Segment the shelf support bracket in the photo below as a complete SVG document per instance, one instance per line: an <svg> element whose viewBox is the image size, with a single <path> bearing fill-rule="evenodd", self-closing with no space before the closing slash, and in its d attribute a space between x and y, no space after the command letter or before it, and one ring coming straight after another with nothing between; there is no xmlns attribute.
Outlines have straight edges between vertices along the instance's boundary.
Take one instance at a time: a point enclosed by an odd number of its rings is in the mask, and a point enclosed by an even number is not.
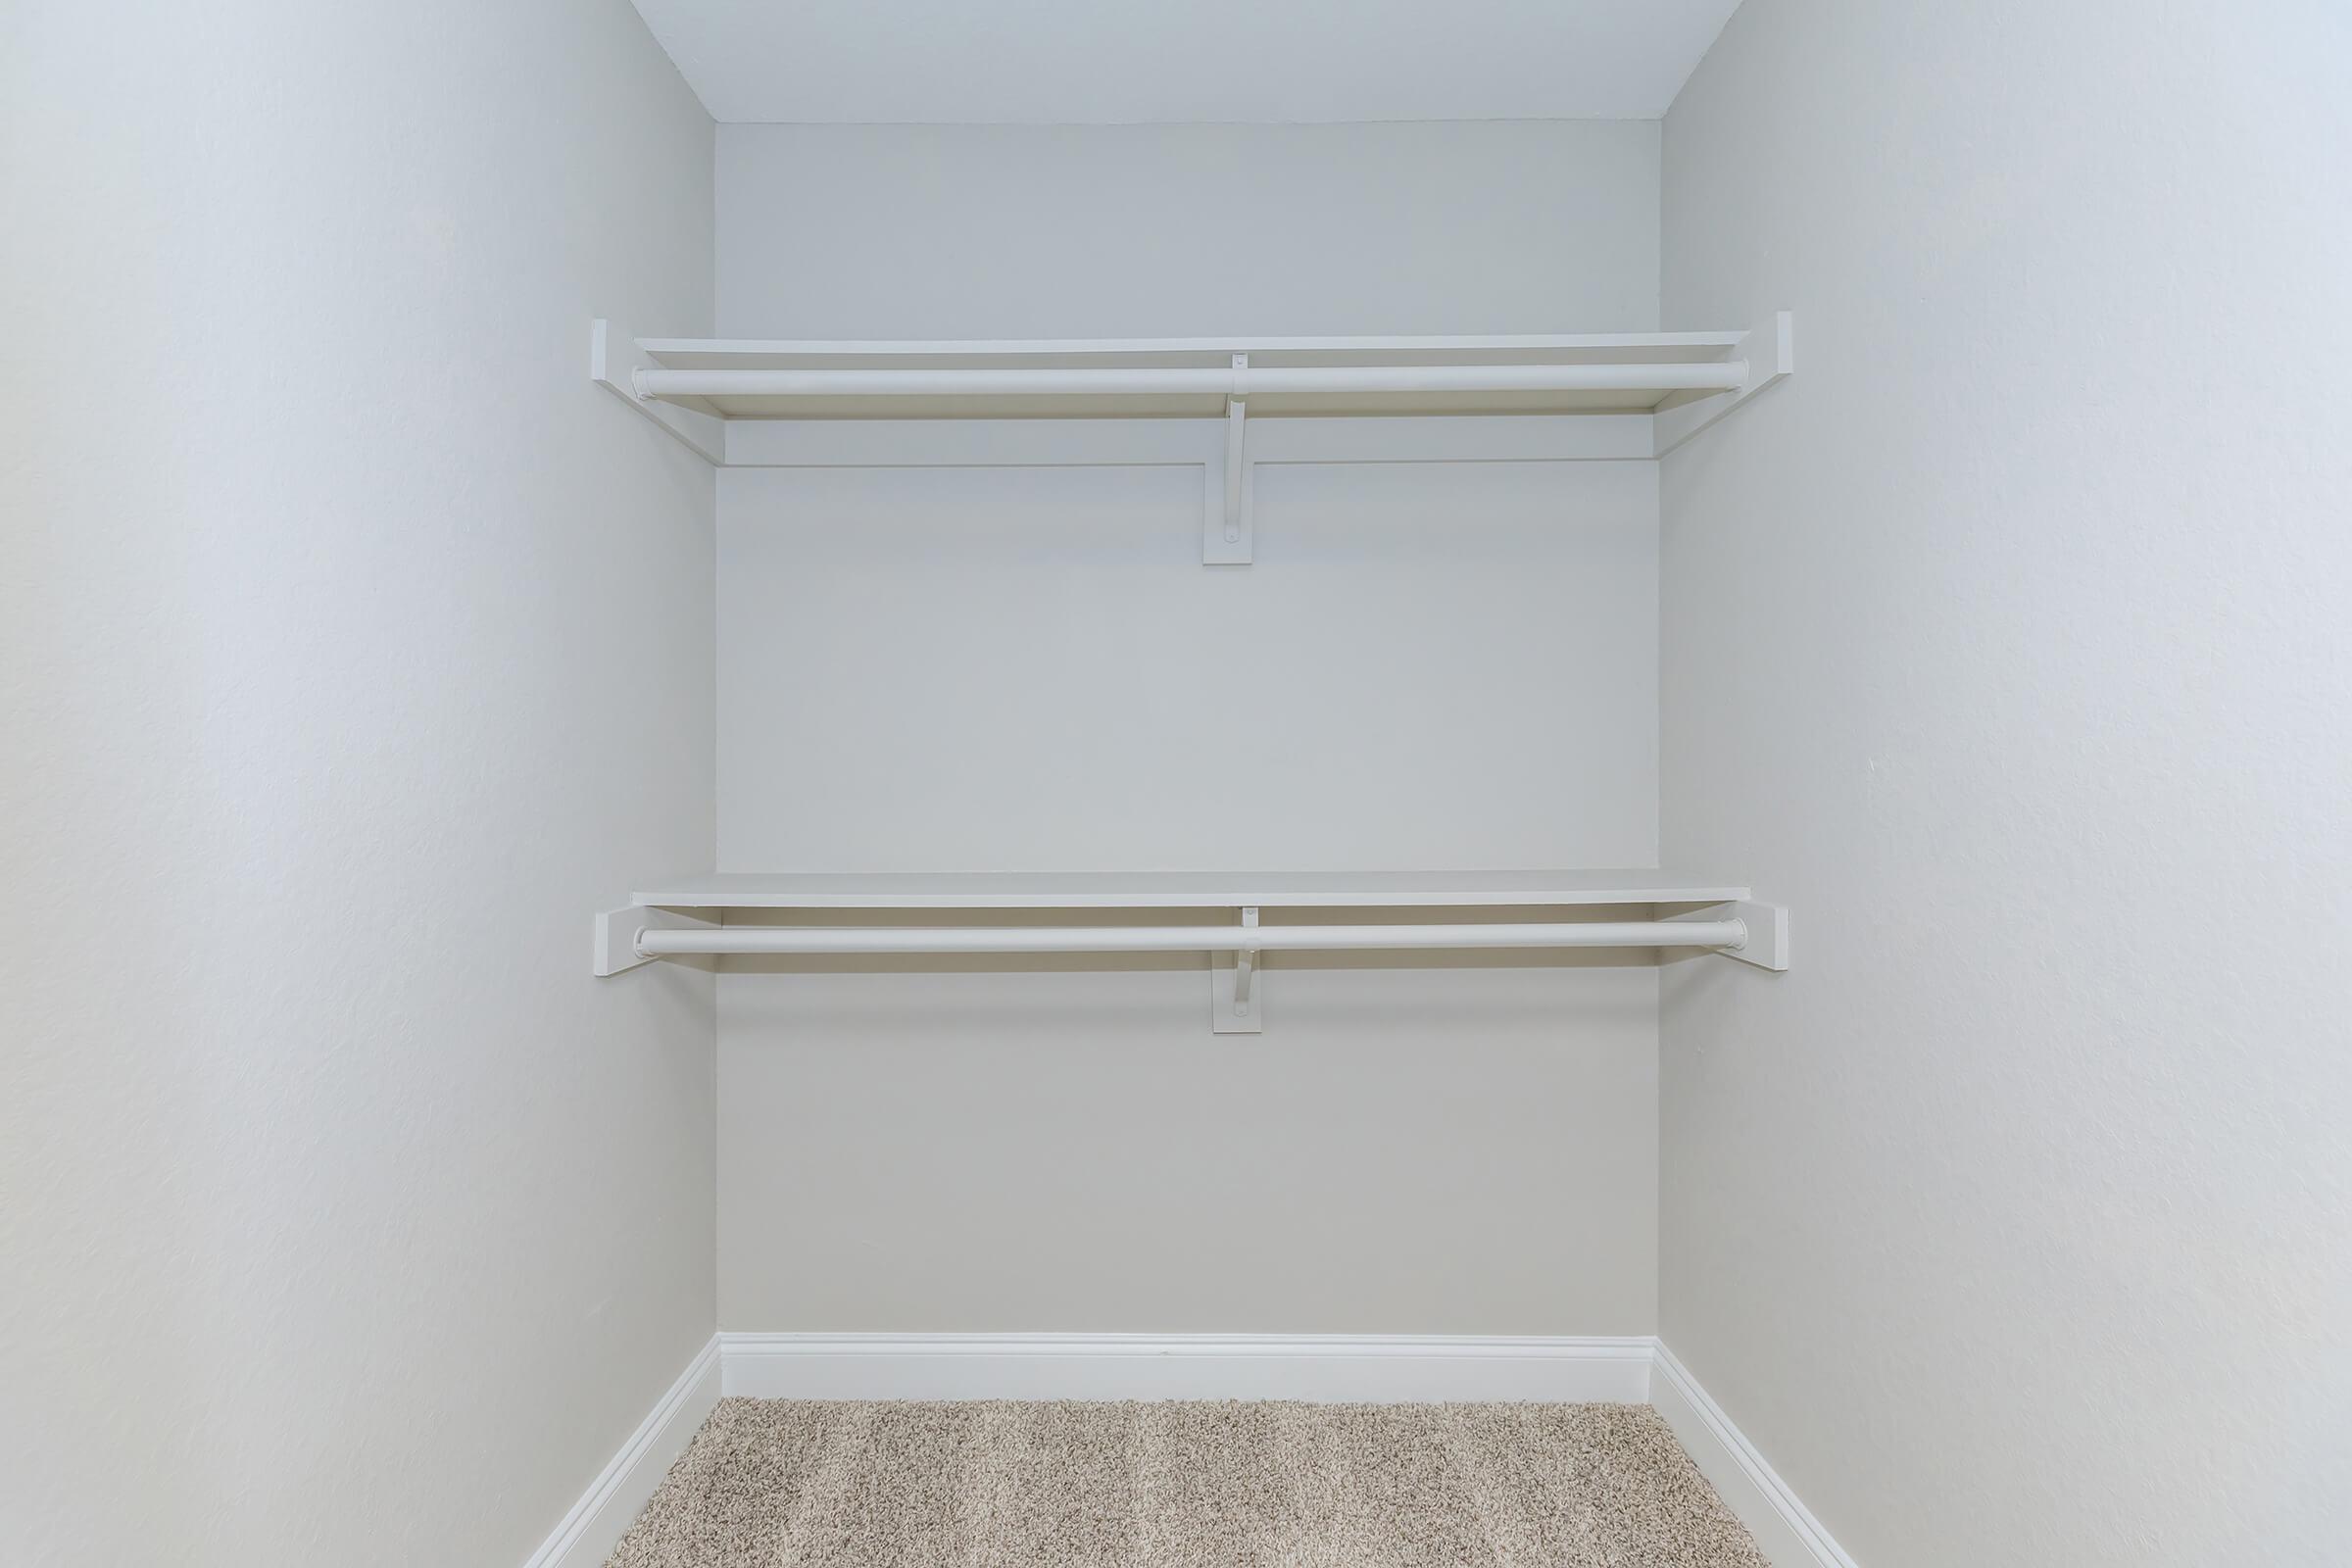
<svg viewBox="0 0 2352 1568"><path fill-rule="evenodd" d="M1743 384L1734 390L1718 392L1658 410L1652 416L1653 454L1660 459L1757 394L1793 372L1793 312L1780 311L1745 334L1740 349L1747 369Z"/></svg>
<svg viewBox="0 0 2352 1568"><path fill-rule="evenodd" d="M1745 924L1749 936L1741 947L1710 949L1712 954L1780 973L1789 967L1788 912L1787 906L1746 901L1713 905L1684 913L1664 917L1669 922L1712 922L1736 919Z"/></svg>
<svg viewBox="0 0 2352 1568"><path fill-rule="evenodd" d="M1259 982L1260 953L1253 948L1211 955L1212 1032L1218 1034L1254 1034L1262 1032L1262 986ZM1259 923L1259 909L1253 906L1239 910L1241 926L1254 929Z"/></svg>
<svg viewBox="0 0 2352 1568"><path fill-rule="evenodd" d="M720 922L669 908L634 905L601 912L595 916L593 931L592 973L600 977L611 976L655 960L637 950L638 933L651 929L678 930L709 929Z"/></svg>
<svg viewBox="0 0 2352 1568"><path fill-rule="evenodd" d="M1247 455L1247 401L1243 373L1249 369L1249 355L1237 353L1231 357L1235 378L1226 403L1226 440L1224 456L1224 504L1220 514L1211 515L1204 526L1203 564L1250 564L1253 558L1252 476Z"/></svg>
<svg viewBox="0 0 2352 1568"><path fill-rule="evenodd" d="M716 466L725 466L725 421L713 414L643 397L636 390L635 375L639 369L657 368L652 358L637 347L636 342L609 319L597 318L591 321L589 379L603 386L699 456Z"/></svg>

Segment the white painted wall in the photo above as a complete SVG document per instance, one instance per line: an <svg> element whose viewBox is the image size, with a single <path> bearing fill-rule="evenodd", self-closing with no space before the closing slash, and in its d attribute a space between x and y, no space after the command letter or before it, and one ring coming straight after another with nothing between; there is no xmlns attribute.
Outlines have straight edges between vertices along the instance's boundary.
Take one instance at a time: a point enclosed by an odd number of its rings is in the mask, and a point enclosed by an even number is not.
<svg viewBox="0 0 2352 1568"><path fill-rule="evenodd" d="M1799 912L1798 966L1782 978L1712 963L1670 965L1665 982L1662 1334L1860 1563L1917 1568L2336 1563L2352 1528L2352 1154L2344 967L2352 887L2352 666L2351 397L2324 372L2352 352L2352 18L2339 5L2009 1L1943 7L1748 0L1665 123L1666 325L1747 319L1777 305L1800 312L1800 373L1664 466L1664 836L1668 861L1737 864Z"/></svg>
<svg viewBox="0 0 2352 1568"><path fill-rule="evenodd" d="M721 869L1176 869L1648 863L1654 851L1655 465L1566 463L1268 468L1258 490L1257 564L1243 570L1200 565L1199 468L729 470L720 504ZM1288 954L1268 960L1265 1035L1212 1038L1204 958L961 965L963 972L732 973L722 977L721 1319L728 1328L1646 1332L1653 1267L1655 969L1335 968Z"/></svg>
<svg viewBox="0 0 2352 1568"><path fill-rule="evenodd" d="M0 273L17 308L0 402L0 1556L37 1564L520 1563L712 1331L710 982L676 968L612 987L588 975L586 915L649 867L694 864L711 854L711 483L707 467L584 379L585 322L602 310L699 330L710 314L710 123L623 3L149 7L14 6L0 52Z"/></svg>
<svg viewBox="0 0 2352 1568"><path fill-rule="evenodd" d="M1200 469L1174 467L730 470L720 484L720 868L731 869L1362 868L1651 863L1655 840L1655 466L1613 463L1347 465L1261 467L1254 566L1210 570L1200 564ZM720 1321L732 1330L1646 1332L1654 1320L1654 969L1271 961L1264 1036L1212 1037L1202 959L1159 961L835 965L830 973L732 972L720 979ZM720 319L733 330L819 335L1367 330L1650 324L1654 306L1654 127L1543 125L1020 132L720 128ZM1032 204L1060 189L1071 239L1048 274ZM1269 219L1216 230L1188 190L1212 167L1236 211ZM1458 226L1432 240L1417 203L1444 190ZM1382 241L1442 245L1414 268L1391 269ZM1251 263L1203 243L1220 232L1253 233ZM931 259L912 292L893 280L913 252ZM1315 212L1271 221L1308 192Z"/></svg>
<svg viewBox="0 0 2352 1568"><path fill-rule="evenodd" d="M899 0L885 7L845 0L749 6L738 0L636 0L711 115L723 122L1066 125L1490 121L1654 120L1662 114L1739 0L1468 0L1439 8L1408 0L1356 0L1345 10L1238 0L1191 0L1180 6L1099 5L1086 0L1029 0L1017 7L973 7L955 0Z"/></svg>
<svg viewBox="0 0 2352 1568"><path fill-rule="evenodd" d="M1657 122L1523 121L1324 125L899 126L723 124L718 128L718 327L735 336L936 338L1632 331L1657 325Z"/></svg>

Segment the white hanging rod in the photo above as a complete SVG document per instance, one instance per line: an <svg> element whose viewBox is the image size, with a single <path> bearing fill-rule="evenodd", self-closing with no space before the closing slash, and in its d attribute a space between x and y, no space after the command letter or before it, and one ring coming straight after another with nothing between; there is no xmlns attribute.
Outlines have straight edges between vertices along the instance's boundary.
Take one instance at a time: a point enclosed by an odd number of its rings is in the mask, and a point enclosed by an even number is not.
<svg viewBox="0 0 2352 1568"><path fill-rule="evenodd" d="M1506 948L1700 948L1739 951L1750 940L1747 922L1737 918L1715 921L1372 925L939 928L727 927L637 930L633 948L640 956L746 955L973 954Z"/></svg>
<svg viewBox="0 0 2352 1568"><path fill-rule="evenodd" d="M1074 368L895 368L720 369L638 368L631 375L639 399L765 396L1220 395L1243 398L1254 393L1367 393L1553 391L1740 391L1747 382L1746 361L1685 364L1622 364Z"/></svg>

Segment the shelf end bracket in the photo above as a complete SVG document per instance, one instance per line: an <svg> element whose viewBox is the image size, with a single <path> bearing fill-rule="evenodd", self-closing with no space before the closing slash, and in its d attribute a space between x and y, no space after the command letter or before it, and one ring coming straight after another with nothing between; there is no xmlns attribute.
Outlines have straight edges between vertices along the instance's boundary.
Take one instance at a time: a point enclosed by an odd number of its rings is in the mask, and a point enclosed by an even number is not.
<svg viewBox="0 0 2352 1568"><path fill-rule="evenodd" d="M1793 312L1781 310L1745 334L1739 351L1748 368L1742 386L1659 410L1652 417L1654 456L1662 458L1751 398L1793 372Z"/></svg>
<svg viewBox="0 0 2352 1568"><path fill-rule="evenodd" d="M1788 911L1787 906L1746 901L1711 905L1689 912L1665 917L1670 921L1714 922L1736 919L1747 926L1747 940L1738 948L1714 948L1708 953L1776 972L1784 972L1789 968Z"/></svg>
<svg viewBox="0 0 2352 1568"><path fill-rule="evenodd" d="M600 912L593 919L592 972L599 978L617 974L655 959L637 951L638 932L649 929L701 929L719 923L675 909L634 905Z"/></svg>
<svg viewBox="0 0 2352 1568"><path fill-rule="evenodd" d="M698 455L717 466L726 466L725 440L726 420L716 415L642 397L635 387L636 370L657 368L653 359L609 318L596 318L591 321L589 379L603 386Z"/></svg>

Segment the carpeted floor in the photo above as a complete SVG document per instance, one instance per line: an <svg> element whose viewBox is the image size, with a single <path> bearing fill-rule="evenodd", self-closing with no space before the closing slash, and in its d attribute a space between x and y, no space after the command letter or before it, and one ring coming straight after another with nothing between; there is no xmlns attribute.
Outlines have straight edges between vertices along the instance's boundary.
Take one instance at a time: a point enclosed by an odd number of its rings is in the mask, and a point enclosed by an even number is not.
<svg viewBox="0 0 2352 1568"><path fill-rule="evenodd" d="M609 1568L1765 1568L1764 1560L1649 1406L1615 1404L1320 1405L1292 1403L821 1402L725 1398L610 1558Z"/></svg>

